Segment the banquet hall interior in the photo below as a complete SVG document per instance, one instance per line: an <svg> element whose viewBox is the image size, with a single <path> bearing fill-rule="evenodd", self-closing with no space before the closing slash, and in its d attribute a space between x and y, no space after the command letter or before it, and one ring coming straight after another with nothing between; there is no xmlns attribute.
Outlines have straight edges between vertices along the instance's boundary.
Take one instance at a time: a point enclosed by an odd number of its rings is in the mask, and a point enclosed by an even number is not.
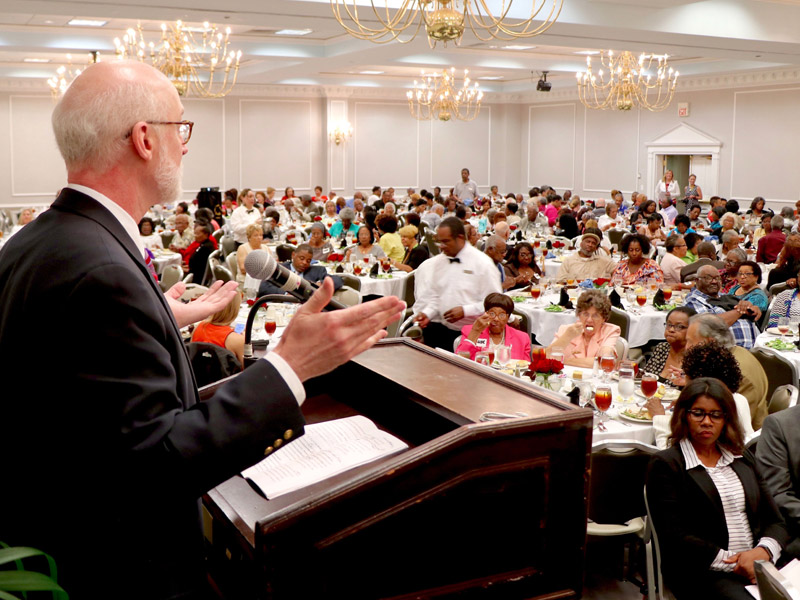
<svg viewBox="0 0 800 600"><path fill-rule="evenodd" d="M611 190L622 192L626 206L633 192L657 201L665 172L673 171L682 195L690 173L702 190L701 210L705 217L712 196L738 200L743 213L758 196L776 216L786 207L794 215L800 187L800 0L564 0L556 20L541 35L510 40L481 39L468 28L459 42L430 44L423 31L378 44L348 34L330 8L343 0L185 0L126 2L119 0L4 0L0 5L0 141L0 198L0 249L27 208L36 217L47 209L66 182L66 171L53 135L50 117L60 94L47 83L63 67L67 82L93 61L117 61L115 38L122 39L131 28L147 42L159 42L163 23L184 22L199 37L209 24L230 29L229 49L241 53L230 90L205 97L190 89L181 99L185 119L194 122L182 172L182 201L192 204L202 188L276 190L276 201L291 187L295 196L314 195L316 186L350 200L357 191L367 200L375 186L394 189L395 199L438 187L446 198L466 167L481 197L497 192L529 200L529 190L546 185L602 207L613 201ZM680 74L666 107L598 110L580 89L580 77L591 60L595 71L608 51L668 56L669 67ZM637 542L622 547L600 534L583 549L583 597L633 599L647 592L645 548ZM484 96L471 119L416 119L409 94L423 81L439 82L451 71L460 86L465 70ZM641 315L633 302L623 320L632 331L624 351L650 347L664 339L665 315L647 306ZM544 347L557 337L556 328L572 321L559 314L549 315L525 293L514 311L530 329L545 328L532 342ZM408 297L402 272L391 281L362 282L357 297L388 293ZM542 272L555 285L562 252L554 250ZM614 422L610 438L623 438L640 424ZM513 0L512 16L524 16L531 0ZM369 1L358 2L364 16L373 25ZM642 341L630 340L637 326ZM343 272L354 282L352 266Z"/></svg>

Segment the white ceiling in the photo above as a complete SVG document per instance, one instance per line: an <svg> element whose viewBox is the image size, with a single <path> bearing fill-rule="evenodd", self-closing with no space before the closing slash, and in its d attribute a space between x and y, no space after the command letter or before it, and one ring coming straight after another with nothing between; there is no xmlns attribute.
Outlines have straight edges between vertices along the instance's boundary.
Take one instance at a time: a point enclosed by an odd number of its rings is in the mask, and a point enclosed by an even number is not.
<svg viewBox="0 0 800 600"><path fill-rule="evenodd" d="M182 19L190 24L206 21L233 28L232 46L244 52L238 81L243 85L309 85L407 89L420 70L445 67L469 68L471 78L498 77L502 79L481 81L481 87L490 92L519 93L532 91L531 74L547 70L555 89L575 86L575 74L586 62L578 51L607 49L667 53L674 57L670 63L686 77L797 67L800 63L800 0L765 1L761 0L566 0L558 22L543 35L515 43L537 47L524 50L505 49L511 42L483 43L467 33L460 47L452 45L431 50L422 35L409 44L392 43L379 45L350 38L332 16L330 0L166 0L142 0L136 5L118 0L3 0L0 4L0 82L44 84L70 52L76 65L83 63L90 50L113 57L114 39L139 22L158 41L160 21ZM65 24L73 17L109 20L102 28L73 27ZM284 39L273 32L283 28L312 28L311 35ZM23 62L27 58L50 59L48 64ZM513 0L527 7L532 0ZM361 71L383 71L379 74L362 74Z"/></svg>

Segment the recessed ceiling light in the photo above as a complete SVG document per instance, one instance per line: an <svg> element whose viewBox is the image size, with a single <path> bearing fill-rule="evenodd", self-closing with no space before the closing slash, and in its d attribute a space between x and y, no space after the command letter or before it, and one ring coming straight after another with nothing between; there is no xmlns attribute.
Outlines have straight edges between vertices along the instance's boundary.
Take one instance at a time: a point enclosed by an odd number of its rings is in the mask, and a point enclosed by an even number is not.
<svg viewBox="0 0 800 600"><path fill-rule="evenodd" d="M25 58L24 57L23 62L30 63L49 63L51 59L41 58Z"/></svg>
<svg viewBox="0 0 800 600"><path fill-rule="evenodd" d="M282 29L275 32L275 35L294 36L303 36L312 33L313 29Z"/></svg>
<svg viewBox="0 0 800 600"><path fill-rule="evenodd" d="M483 77L479 77L476 79L483 80L499 80L503 79L503 76L481 76Z"/></svg>
<svg viewBox="0 0 800 600"><path fill-rule="evenodd" d="M44 21L44 25L45 24L51 25L49 24L54 24L54 21L49 19Z"/></svg>
<svg viewBox="0 0 800 600"><path fill-rule="evenodd" d="M76 26L91 27L100 27L104 26L109 22L106 20L101 20L83 19L75 18L68 21L68 25Z"/></svg>
<svg viewBox="0 0 800 600"><path fill-rule="evenodd" d="M504 49L509 50L526 50L535 49L536 47L537 46L529 45L508 45L504 47Z"/></svg>
<svg viewBox="0 0 800 600"><path fill-rule="evenodd" d="M373 70L366 70L358 72L363 75L377 75L385 73L383 72L385 71Z"/></svg>
<svg viewBox="0 0 800 600"><path fill-rule="evenodd" d="M583 51L578 51L574 52L574 54L583 55L596 55L600 54L600 51L592 50L581 50Z"/></svg>

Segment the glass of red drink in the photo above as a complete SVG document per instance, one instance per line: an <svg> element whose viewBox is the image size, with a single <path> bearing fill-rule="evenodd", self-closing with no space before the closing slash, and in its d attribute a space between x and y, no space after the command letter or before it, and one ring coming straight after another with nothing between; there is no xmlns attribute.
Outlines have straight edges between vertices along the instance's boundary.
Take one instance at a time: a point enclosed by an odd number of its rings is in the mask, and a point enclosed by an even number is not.
<svg viewBox="0 0 800 600"><path fill-rule="evenodd" d="M531 350L532 358L534 361L537 360L542 359L546 357L546 348L539 346L533 346Z"/></svg>
<svg viewBox="0 0 800 600"><path fill-rule="evenodd" d="M615 366L616 360L616 356L611 352L603 352L600 358L599 364L604 373L603 381L608 381L609 374L613 371Z"/></svg>
<svg viewBox="0 0 800 600"><path fill-rule="evenodd" d="M540 298L541 294L541 288L537 286L531 288L531 296L534 300L538 300Z"/></svg>
<svg viewBox="0 0 800 600"><path fill-rule="evenodd" d="M657 391L658 387L658 380L656 375L647 373L642 376L641 386L642 392L645 397L649 399L654 396Z"/></svg>
<svg viewBox="0 0 800 600"><path fill-rule="evenodd" d="M604 422L604 416L611 406L612 402L612 395L611 386L604 384L602 384L597 386L595 393L594 403L597 410L601 413L600 422Z"/></svg>
<svg viewBox="0 0 800 600"><path fill-rule="evenodd" d="M670 287L666 287L662 289L662 291L664 298L667 302L671 299L672 295L672 288Z"/></svg>
<svg viewBox="0 0 800 600"><path fill-rule="evenodd" d="M489 349L487 351L489 363L490 366L494 364L495 353L494 349Z"/></svg>
<svg viewBox="0 0 800 600"><path fill-rule="evenodd" d="M275 319L267 319L265 323L265 330L268 335L269 339L270 339L277 329L277 325Z"/></svg>
<svg viewBox="0 0 800 600"><path fill-rule="evenodd" d="M387 259L382 262L382 267L384 271L384 272L388 273L390 271L391 267L391 262Z"/></svg>
<svg viewBox="0 0 800 600"><path fill-rule="evenodd" d="M638 294L637 295L636 300L639 306L642 307L646 304L647 298L646 294L642 293Z"/></svg>

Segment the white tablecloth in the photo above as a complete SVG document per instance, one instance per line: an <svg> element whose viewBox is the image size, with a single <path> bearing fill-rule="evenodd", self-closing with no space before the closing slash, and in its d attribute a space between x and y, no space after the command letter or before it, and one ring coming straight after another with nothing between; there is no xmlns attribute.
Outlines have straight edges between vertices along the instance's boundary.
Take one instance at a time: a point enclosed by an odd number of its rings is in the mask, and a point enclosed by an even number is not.
<svg viewBox="0 0 800 600"><path fill-rule="evenodd" d="M558 303L560 297L556 294L551 294L539 300L538 305L531 300L514 304L515 308L528 315L531 325L531 329L538 343L544 346L548 345L554 340L556 332L561 325L574 323L577 317L574 310L568 310L558 313L547 312L543 309L551 303ZM629 312L631 319L631 326L627 340L631 348L642 346L651 340L660 340L664 339L665 322L667 311L657 311L649 304L642 309L636 305L635 310L640 311L640 315ZM622 302L626 308L630 308L626 300ZM508 294L514 296L513 291Z"/></svg>
<svg viewBox="0 0 800 600"><path fill-rule="evenodd" d="M372 278L368 276L363 276L359 277L361 284L361 292L362 296L371 295L404 297L406 282L408 278L408 273L401 271L391 271L391 278Z"/></svg>
<svg viewBox="0 0 800 600"><path fill-rule="evenodd" d="M154 253L155 256L153 262L156 272L161 275L166 266L172 265L181 266L182 259L180 254L169 250L155 250Z"/></svg>
<svg viewBox="0 0 800 600"><path fill-rule="evenodd" d="M784 351L771 349L792 362L799 371L800 369L800 351ZM765 343L780 337L770 333L763 332L756 338L755 347L767 347ZM797 336L793 337L788 334L784 337L788 341L797 341Z"/></svg>

